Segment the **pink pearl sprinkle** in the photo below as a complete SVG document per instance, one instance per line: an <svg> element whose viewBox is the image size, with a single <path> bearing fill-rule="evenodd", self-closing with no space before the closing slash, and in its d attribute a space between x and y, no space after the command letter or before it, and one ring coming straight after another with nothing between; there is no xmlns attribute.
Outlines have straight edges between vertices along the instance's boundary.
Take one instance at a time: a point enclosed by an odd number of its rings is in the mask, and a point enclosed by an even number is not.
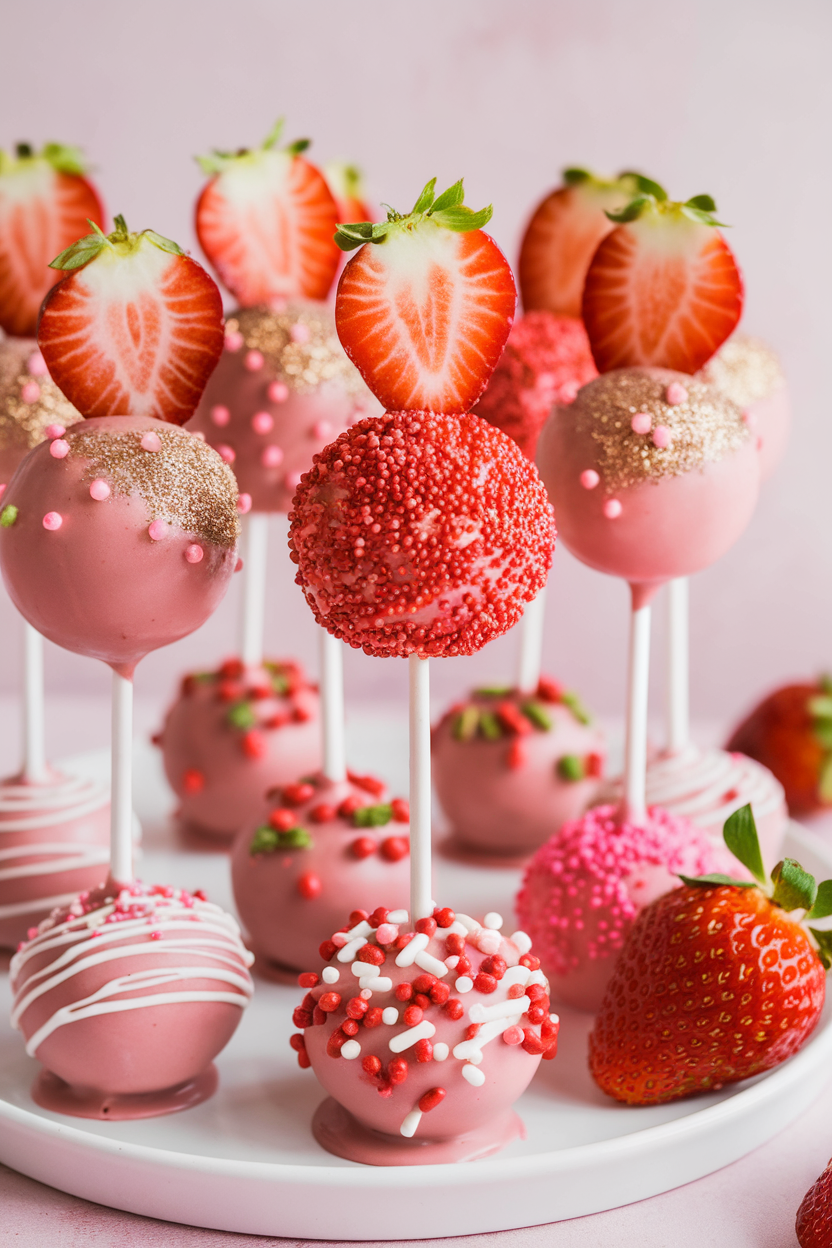
<svg viewBox="0 0 832 1248"><path fill-rule="evenodd" d="M298 322L291 326L290 331L290 336L293 342L300 344L304 344L308 342L310 338L310 330L308 325L304 323Z"/></svg>
<svg viewBox="0 0 832 1248"><path fill-rule="evenodd" d="M226 331L224 341L225 349L231 352L236 352L240 350L244 344L244 339L242 334L237 331Z"/></svg>
<svg viewBox="0 0 832 1248"><path fill-rule="evenodd" d="M48 370L44 358L40 352L35 352L29 358L27 362L27 371L32 376L43 376L47 374Z"/></svg>
<svg viewBox="0 0 832 1248"><path fill-rule="evenodd" d="M63 459L69 454L69 443L59 437L50 443L49 451L51 456L57 459Z"/></svg>
<svg viewBox="0 0 832 1248"><path fill-rule="evenodd" d="M347 937L345 933L341 932L337 932L331 938L334 945L339 948L343 947L347 942Z"/></svg>
<svg viewBox="0 0 832 1248"><path fill-rule="evenodd" d="M243 570L243 559L238 557L234 570L235 574Z"/></svg>
<svg viewBox="0 0 832 1248"><path fill-rule="evenodd" d="M46 428L45 435L47 439L54 439L62 437L66 431L64 426L60 424L51 424Z"/></svg>
<svg viewBox="0 0 832 1248"><path fill-rule="evenodd" d="M204 556L203 548L197 544L191 544L186 548L185 555L186 559L189 563L194 564L201 562Z"/></svg>
<svg viewBox="0 0 832 1248"><path fill-rule="evenodd" d="M252 427L256 433L263 435L267 434L272 430L274 423L273 416L269 413L264 411L256 413L251 420Z"/></svg>
<svg viewBox="0 0 832 1248"><path fill-rule="evenodd" d="M102 479L96 479L91 484L89 490L91 497L97 501L102 501L106 499L110 496L111 490L107 482Z"/></svg>
<svg viewBox="0 0 832 1248"><path fill-rule="evenodd" d="M275 444L265 447L261 455L261 461L264 466L270 468L278 467L282 462L284 457L282 449Z"/></svg>
<svg viewBox="0 0 832 1248"><path fill-rule="evenodd" d="M229 446L225 445L221 445L216 448L220 456L226 464L232 464L236 458L236 452Z"/></svg>
<svg viewBox="0 0 832 1248"><path fill-rule="evenodd" d="M516 1045L522 1043L524 1036L523 1030L518 1026L512 1026L502 1033L502 1038L505 1043L509 1045Z"/></svg>
<svg viewBox="0 0 832 1248"><path fill-rule="evenodd" d="M211 408L210 412L211 420L216 426L221 427L228 425L231 417L230 410L225 405L216 405Z"/></svg>
<svg viewBox="0 0 832 1248"><path fill-rule="evenodd" d="M580 482L583 487L588 490L594 489L599 483L600 479L599 474L594 469L586 469L580 475Z"/></svg>
<svg viewBox="0 0 832 1248"><path fill-rule="evenodd" d="M289 390L286 384L278 379L269 384L267 391L267 395L270 401L277 403L285 402L289 396Z"/></svg>
<svg viewBox="0 0 832 1248"><path fill-rule="evenodd" d="M673 382L667 387L666 394L666 400L669 405L677 405L686 401L689 398L687 389L680 382Z"/></svg>
<svg viewBox="0 0 832 1248"><path fill-rule="evenodd" d="M296 488L300 485L302 474L299 472L294 472L286 474L286 485L292 488Z"/></svg>
<svg viewBox="0 0 832 1248"><path fill-rule="evenodd" d="M149 452L157 452L161 450L161 441L158 435L152 431L148 431L142 436L140 444L143 449Z"/></svg>
<svg viewBox="0 0 832 1248"><path fill-rule="evenodd" d="M258 371L264 366L264 358L261 352L256 350L249 350L245 356L244 363L246 369L253 372Z"/></svg>
<svg viewBox="0 0 832 1248"><path fill-rule="evenodd" d="M634 415L631 421L631 428L637 434L641 435L650 432L652 421L651 416L647 413L642 412Z"/></svg>
<svg viewBox="0 0 832 1248"><path fill-rule="evenodd" d="M36 403L39 400L41 393L40 387L37 382L33 381L24 384L21 389L21 398L25 403L30 404Z"/></svg>
<svg viewBox="0 0 832 1248"><path fill-rule="evenodd" d="M206 436L204 432L199 430L193 432L191 436L201 441L206 442Z"/></svg>
<svg viewBox="0 0 832 1248"><path fill-rule="evenodd" d="M671 438L671 433L669 427L662 425L658 425L653 431L652 439L655 446L660 449L664 449L670 444Z"/></svg>
<svg viewBox="0 0 832 1248"><path fill-rule="evenodd" d="M384 923L379 926L376 932L377 941L381 944L385 944L392 943L397 937L399 933L399 929L398 925Z"/></svg>
<svg viewBox="0 0 832 1248"><path fill-rule="evenodd" d="M157 541L166 537L169 530L169 526L167 522L161 519L156 519L148 527L148 534L153 541Z"/></svg>
<svg viewBox="0 0 832 1248"><path fill-rule="evenodd" d="M237 509L240 514L246 514L251 511L252 505L252 499L250 494L246 493L242 493L238 495Z"/></svg>
<svg viewBox="0 0 832 1248"><path fill-rule="evenodd" d="M45 514L43 518L43 527L50 531L54 531L59 530L63 522L63 517L58 513L53 511Z"/></svg>
<svg viewBox="0 0 832 1248"><path fill-rule="evenodd" d="M332 424L324 419L315 423L312 431L315 438L320 441L327 441L332 433Z"/></svg>
<svg viewBox="0 0 832 1248"><path fill-rule="evenodd" d="M603 506L603 513L606 518L611 519L619 518L623 510L621 502L617 499L608 499Z"/></svg>
<svg viewBox="0 0 832 1248"><path fill-rule="evenodd" d="M0 483L0 498L1 498L7 487L7 483Z"/></svg>

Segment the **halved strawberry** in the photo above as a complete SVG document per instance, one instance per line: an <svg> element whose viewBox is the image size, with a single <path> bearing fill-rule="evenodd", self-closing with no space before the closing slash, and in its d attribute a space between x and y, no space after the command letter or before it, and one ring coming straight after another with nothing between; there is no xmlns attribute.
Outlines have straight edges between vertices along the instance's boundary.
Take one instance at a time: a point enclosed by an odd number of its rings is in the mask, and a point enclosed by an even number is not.
<svg viewBox="0 0 832 1248"><path fill-rule="evenodd" d="M563 171L564 186L550 193L535 209L522 240L518 265L518 280L524 311L545 310L561 316L580 317L582 293L587 269L598 244L614 228L604 210L615 211L625 206L643 185L650 185L639 175L626 173L613 180L600 179L584 169L570 168Z"/></svg>
<svg viewBox="0 0 832 1248"><path fill-rule="evenodd" d="M9 335L34 337L41 303L48 290L59 279L48 267L52 258L72 243L86 229L88 217L104 225L103 208L96 192L84 176L85 166L79 150L50 142L37 154L26 144L19 144L13 157L0 150L0 326Z"/></svg>
<svg viewBox="0 0 832 1248"><path fill-rule="evenodd" d="M123 218L118 216L115 231L107 237L97 228L53 260L51 267L69 272L45 297L38 326L38 343L54 381L84 416L141 415L183 425L192 414L222 351L224 338L222 304L219 289L205 270L173 243L152 231L129 233Z"/></svg>
<svg viewBox="0 0 832 1248"><path fill-rule="evenodd" d="M215 151L211 156L197 159L205 172L213 175L199 197L196 209L196 229L201 246L227 288L244 308L292 296L326 299L341 259L333 239L338 219L337 205L322 173L299 154L309 146L309 140L299 140L282 149L276 147L284 124L280 121L260 148L229 153Z"/></svg>
<svg viewBox="0 0 832 1248"><path fill-rule="evenodd" d="M503 350L514 317L516 292L510 267L493 240L480 229L491 219L491 206L477 213L464 206L462 181L435 197L435 178L425 186L411 213L403 216L390 209L387 222L340 225L335 239L345 251L361 247L342 272L336 300L336 324L343 347L381 403L390 411L423 410L446 414L466 414L480 395Z"/></svg>
<svg viewBox="0 0 832 1248"><path fill-rule="evenodd" d="M730 335L740 319L743 303L743 282L734 257L717 228L714 200L704 194L682 203L670 202L662 188L655 186L653 193L641 192L623 211L606 215L620 224L598 246L587 273L581 309L595 361L600 372L631 366L657 366L692 374L699 370Z"/></svg>
<svg viewBox="0 0 832 1248"><path fill-rule="evenodd" d="M357 166L341 161L330 161L324 165L323 172L331 192L336 202L339 221L347 222L369 220L373 214L368 204L362 171Z"/></svg>

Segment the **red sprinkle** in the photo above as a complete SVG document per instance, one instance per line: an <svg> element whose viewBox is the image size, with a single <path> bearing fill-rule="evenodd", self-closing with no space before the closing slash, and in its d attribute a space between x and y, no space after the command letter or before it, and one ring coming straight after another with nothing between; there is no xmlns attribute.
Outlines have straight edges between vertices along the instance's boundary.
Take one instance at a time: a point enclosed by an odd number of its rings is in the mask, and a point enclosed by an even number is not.
<svg viewBox="0 0 832 1248"><path fill-rule="evenodd" d="M525 992L532 1002L537 1001L538 999L547 995L545 987L542 984L535 983L527 985Z"/></svg>
<svg viewBox="0 0 832 1248"><path fill-rule="evenodd" d="M398 1084L403 1083L407 1076L408 1072L408 1065L407 1060L401 1057L397 1057L390 1061L388 1068L388 1074L390 1081L394 1084Z"/></svg>
<svg viewBox="0 0 832 1248"><path fill-rule="evenodd" d="M317 1004L325 1013L331 1013L338 1009L341 1002L341 995L335 991L330 991L321 995Z"/></svg>
<svg viewBox="0 0 832 1248"><path fill-rule="evenodd" d="M418 933L425 934L432 938L435 933L437 928L437 924L435 918L423 918L416 921L414 930Z"/></svg>
<svg viewBox="0 0 832 1248"><path fill-rule="evenodd" d="M413 982L413 987L416 992L425 994L430 993L430 991L437 982L437 977L430 973L426 972L419 975Z"/></svg>
<svg viewBox="0 0 832 1248"><path fill-rule="evenodd" d="M405 948L410 942L413 939L414 933L408 932L399 935L393 943L393 947L394 951L399 952Z"/></svg>
<svg viewBox="0 0 832 1248"><path fill-rule="evenodd" d="M266 756L268 752L268 744L267 740L261 731L257 729L250 729L243 736L241 742L243 753L249 758L253 760L260 759Z"/></svg>
<svg viewBox="0 0 832 1248"><path fill-rule="evenodd" d="M298 1065L303 1069L308 1069L311 1065L311 1061L305 1049L297 1053Z"/></svg>
<svg viewBox="0 0 832 1248"><path fill-rule="evenodd" d="M412 1004L423 1010L428 1008L431 1003L430 997L422 993L415 993L412 999Z"/></svg>
<svg viewBox="0 0 832 1248"><path fill-rule="evenodd" d="M358 909L350 912L347 931L348 930L362 922L368 920L369 916L368 912L362 909Z"/></svg>
<svg viewBox="0 0 832 1248"><path fill-rule="evenodd" d="M413 1027L417 1025L422 1021L423 1015L423 1010L415 1005L410 1005L403 1011L403 1021L408 1027Z"/></svg>
<svg viewBox="0 0 832 1248"><path fill-rule="evenodd" d="M312 1023L316 1026L322 1025L326 1022L327 1014L316 1004L312 1017Z"/></svg>
<svg viewBox="0 0 832 1248"><path fill-rule="evenodd" d="M547 1016L547 1010L543 1008L538 1004L534 1004L528 1009L527 1014L530 1023L535 1024L540 1024Z"/></svg>
<svg viewBox="0 0 832 1248"><path fill-rule="evenodd" d="M304 988L311 988L316 986L319 982L319 977L316 973L310 972L302 973L298 976L298 985Z"/></svg>
<svg viewBox="0 0 832 1248"><path fill-rule="evenodd" d="M357 960L371 965L380 966L384 964L386 957L384 951L377 945L367 943L358 951Z"/></svg>
<svg viewBox="0 0 832 1248"><path fill-rule="evenodd" d="M545 676L541 676L539 682L537 692L537 696L546 702L557 703L561 701L563 696L563 689L561 685L550 677Z"/></svg>
<svg viewBox="0 0 832 1248"><path fill-rule="evenodd" d="M514 703L506 701L498 704L495 710L496 717L501 725L506 731L511 732L518 736L522 736L532 731L532 725L530 721Z"/></svg>
<svg viewBox="0 0 832 1248"><path fill-rule="evenodd" d="M465 1039L468 1040L473 1040L477 1035L480 1028L480 1024L471 1024L466 1028Z"/></svg>
<svg viewBox="0 0 832 1248"><path fill-rule="evenodd" d="M362 860L371 856L378 850L378 844L374 838L362 835L354 839L350 845L350 851L355 858Z"/></svg>
<svg viewBox="0 0 832 1248"><path fill-rule="evenodd" d="M205 781L204 773L196 769L188 769L183 773L182 783L182 787L185 794L192 795L200 793L204 789Z"/></svg>
<svg viewBox="0 0 832 1248"><path fill-rule="evenodd" d="M245 669L244 665L241 659L237 658L229 658L222 663L218 670L218 675L223 678L234 680L239 679L244 675Z"/></svg>
<svg viewBox="0 0 832 1248"><path fill-rule="evenodd" d="M361 1019L367 1014L369 1007L367 1002L364 998L358 997L353 997L347 1003L346 1007L346 1012L349 1018L357 1020Z"/></svg>
<svg viewBox="0 0 832 1248"><path fill-rule="evenodd" d="M446 1090L441 1087L435 1087L425 1092L418 1102L418 1107L423 1113L428 1112L437 1107L446 1096Z"/></svg>
<svg viewBox="0 0 832 1248"><path fill-rule="evenodd" d="M429 994L431 1002L437 1005L443 1005L448 1001L450 994L450 987L446 984L438 982L431 989Z"/></svg>
<svg viewBox="0 0 832 1248"><path fill-rule="evenodd" d="M446 1013L451 1019L456 1021L462 1017L464 1012L463 1002L460 999L451 997L442 1007Z"/></svg>
<svg viewBox="0 0 832 1248"><path fill-rule="evenodd" d="M584 761L585 775L592 777L599 777L603 775L604 763L604 756L598 753L594 752L587 755Z"/></svg>
<svg viewBox="0 0 832 1248"><path fill-rule="evenodd" d="M367 1012L364 1018L364 1024L365 1028L372 1028L381 1025L383 1012L382 1007L371 1007Z"/></svg>
<svg viewBox="0 0 832 1248"><path fill-rule="evenodd" d="M372 1076L376 1075L380 1072L382 1065L381 1061L376 1055L368 1055L362 1058L362 1067L364 1072Z"/></svg>
<svg viewBox="0 0 832 1248"><path fill-rule="evenodd" d="M306 783L297 783L284 786L282 790L282 797L284 802L291 806L299 806L314 797L315 791L313 785Z"/></svg>
<svg viewBox="0 0 832 1248"><path fill-rule="evenodd" d="M381 842L380 849L381 854L387 861L396 862L409 855L409 839L401 837L387 837Z"/></svg>
<svg viewBox="0 0 832 1248"><path fill-rule="evenodd" d="M340 1051L348 1037L343 1032L340 1028L332 1033L327 1040L326 1051L330 1057L340 1057Z"/></svg>
<svg viewBox="0 0 832 1248"><path fill-rule="evenodd" d="M335 805L324 803L319 803L310 809L308 816L311 822L319 824L329 822L335 819L337 811Z"/></svg>
<svg viewBox="0 0 832 1248"><path fill-rule="evenodd" d="M371 775L360 775L348 770L347 777L352 784L373 796L377 798L382 798L385 792L385 785L383 781Z"/></svg>
<svg viewBox="0 0 832 1248"><path fill-rule="evenodd" d="M313 1014L305 1010L300 1007L296 1007L292 1016L293 1025L300 1028L305 1028L313 1025Z"/></svg>
<svg viewBox="0 0 832 1248"><path fill-rule="evenodd" d="M479 972L474 979L474 988L478 991L485 994L493 993L496 989L498 981L494 976L484 972Z"/></svg>
<svg viewBox="0 0 832 1248"><path fill-rule="evenodd" d="M389 910L379 906L368 919L368 923L375 929L388 921Z"/></svg>
<svg viewBox="0 0 832 1248"><path fill-rule="evenodd" d="M394 822L403 823L408 823L410 817L408 800L400 798L394 798L390 803Z"/></svg>
<svg viewBox="0 0 832 1248"><path fill-rule="evenodd" d="M352 816L358 809L362 807L362 802L358 797L351 795L344 799L337 808L337 815L343 819L351 820Z"/></svg>
<svg viewBox="0 0 832 1248"><path fill-rule="evenodd" d="M545 1047L542 1040L534 1031L529 1028L524 1028L524 1038L522 1044L523 1049L530 1054L534 1055L538 1055L543 1053Z"/></svg>
<svg viewBox="0 0 832 1248"><path fill-rule="evenodd" d="M521 956L519 960L519 964L532 971L540 969L540 959L534 955L528 953Z"/></svg>
<svg viewBox="0 0 832 1248"><path fill-rule="evenodd" d="M319 896L322 890L322 886L320 878L314 873L309 871L301 874L298 878L296 884L297 891L302 898L306 900L313 900Z"/></svg>
<svg viewBox="0 0 832 1248"><path fill-rule="evenodd" d="M291 1048L297 1052L305 1051L306 1045L304 1036L299 1033L292 1035L289 1041Z"/></svg>
<svg viewBox="0 0 832 1248"><path fill-rule="evenodd" d="M525 746L520 739L516 739L511 742L508 748L506 755L506 763L510 771L516 771L525 767L528 762L528 754Z"/></svg>
<svg viewBox="0 0 832 1248"><path fill-rule="evenodd" d="M455 972L456 976L472 975L472 966L469 958L464 956L459 959Z"/></svg>
<svg viewBox="0 0 832 1248"><path fill-rule="evenodd" d="M323 960L328 961L333 957L337 950L337 946L330 940L325 940L319 947L319 954Z"/></svg>
<svg viewBox="0 0 832 1248"><path fill-rule="evenodd" d="M460 933L451 933L446 938L446 949L448 956L460 956L464 953L465 947L465 939Z"/></svg>
<svg viewBox="0 0 832 1248"><path fill-rule="evenodd" d="M448 907L436 908L433 915L439 928L448 928L455 920L455 912Z"/></svg>
<svg viewBox="0 0 832 1248"><path fill-rule="evenodd" d="M291 830L297 826L297 817L292 811L285 809L275 809L270 812L269 821L272 827L279 831L287 831Z"/></svg>
<svg viewBox="0 0 832 1248"><path fill-rule="evenodd" d="M480 971L488 974L492 976L497 980L501 980L505 974L507 969L507 964L504 959L497 955L493 955L485 958L481 964Z"/></svg>
<svg viewBox="0 0 832 1248"><path fill-rule="evenodd" d="M351 1038L358 1034L359 1028L359 1023L354 1019L348 1018L341 1024L341 1029L343 1033Z"/></svg>
<svg viewBox="0 0 832 1248"><path fill-rule="evenodd" d="M413 986L408 982L404 982L397 985L394 990L394 995L400 1002L409 1001L413 995Z"/></svg>
<svg viewBox="0 0 832 1248"><path fill-rule="evenodd" d="M516 1025L508 1028L502 1033L502 1038L505 1043L511 1046L519 1045L523 1042L524 1036L523 1029Z"/></svg>
<svg viewBox="0 0 832 1248"><path fill-rule="evenodd" d="M517 999L527 994L526 991L521 984L512 984L509 988L507 994L507 998L512 1000Z"/></svg>
<svg viewBox="0 0 832 1248"><path fill-rule="evenodd" d="M418 1063L424 1063L433 1060L433 1045L430 1040L423 1038L417 1042L414 1048L414 1054Z"/></svg>

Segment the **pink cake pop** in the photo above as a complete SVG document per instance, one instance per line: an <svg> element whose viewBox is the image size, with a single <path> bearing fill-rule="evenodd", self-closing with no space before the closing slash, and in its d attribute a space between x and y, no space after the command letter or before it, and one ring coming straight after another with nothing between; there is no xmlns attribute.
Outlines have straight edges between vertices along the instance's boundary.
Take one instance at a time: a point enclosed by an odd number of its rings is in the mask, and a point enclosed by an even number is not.
<svg viewBox="0 0 832 1248"><path fill-rule="evenodd" d="M322 933L331 930L344 913L344 907L374 906L384 897L398 907L406 907L409 896L409 806L402 798L388 800L383 781L349 772L346 780L334 783L319 775L282 787L271 794L259 827L242 831L234 844L231 865L235 900L240 919L257 954L258 962L298 971L316 961Z"/></svg>
<svg viewBox="0 0 832 1248"><path fill-rule="evenodd" d="M81 420L81 415L65 397L49 376L45 362L34 338L12 338L0 340L0 498L19 464L32 448L49 436L50 431L61 431Z"/></svg>
<svg viewBox="0 0 832 1248"><path fill-rule="evenodd" d="M522 1125L510 1106L526 1088L541 1059L555 1057L559 1020L549 1013L548 985L525 932L502 936L502 917L491 912L482 923L442 907L407 931L407 912L380 908L370 914L361 909L320 948L324 969L298 977L307 994L294 1014L295 1025L303 1030L290 1039L302 1069L310 1065L331 1097L320 1106L312 1123L315 1136L330 1152L374 1165L423 1164L474 1159L491 1154L522 1133Z"/></svg>
<svg viewBox="0 0 832 1248"><path fill-rule="evenodd" d="M22 1031L28 1051L46 1067L33 1092L38 1103L54 1111L108 1120L152 1116L196 1104L215 1090L218 1076L211 1060L229 1041L254 990L248 969L253 959L242 944L235 921L200 893L135 883L122 887L111 884L81 895L71 904L54 912L12 959L13 1025Z"/></svg>
<svg viewBox="0 0 832 1248"><path fill-rule="evenodd" d="M733 870L727 853L694 824L655 807L649 810L646 818L634 823L620 817L616 806L597 806L581 818L564 825L560 832L538 850L527 869L515 903L519 920L532 939L557 1000L585 1010L598 1009L618 953L639 911L679 883L678 874L693 876Z"/></svg>
<svg viewBox="0 0 832 1248"><path fill-rule="evenodd" d="M759 339L740 333L734 333L699 373L699 377L728 397L741 411L757 441L760 453L762 481L768 480L784 455L791 422L791 406L785 378L779 361L774 351Z"/></svg>
<svg viewBox="0 0 832 1248"><path fill-rule="evenodd" d="M687 375L654 368L626 368L604 374L584 387L570 406L557 408L542 434L536 460L557 514L564 542L577 557L594 568L621 577L638 587L645 602L663 581L698 571L719 558L738 539L751 517L759 490L759 462L755 442L738 409L714 389Z"/></svg>
<svg viewBox="0 0 832 1248"><path fill-rule="evenodd" d="M310 685L298 663L269 663L247 668L240 659L230 659L213 672L197 673L184 677L180 696L172 705L155 743L161 745L167 780L179 799L178 817L184 826L221 843L253 823L260 815L264 794L270 789L286 784L314 769L320 757L319 700L316 688Z"/></svg>
<svg viewBox="0 0 832 1248"><path fill-rule="evenodd" d="M552 679L542 677L536 695L526 695L514 688L477 689L465 703L451 708L432 731L433 782L452 834L444 850L452 856L497 865L523 861L567 821L578 817L596 797L604 764L605 744L603 733L594 724L576 695L564 692Z"/></svg>

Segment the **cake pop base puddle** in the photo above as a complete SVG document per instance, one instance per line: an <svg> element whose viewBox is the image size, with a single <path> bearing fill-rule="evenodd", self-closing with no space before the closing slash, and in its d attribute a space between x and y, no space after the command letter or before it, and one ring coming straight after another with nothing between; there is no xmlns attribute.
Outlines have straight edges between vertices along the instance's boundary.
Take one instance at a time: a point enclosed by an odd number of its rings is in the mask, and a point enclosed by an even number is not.
<svg viewBox="0 0 832 1248"><path fill-rule="evenodd" d="M77 1117L106 1121L128 1121L161 1116L192 1108L211 1097L217 1089L219 1077L214 1063L195 1077L172 1088L156 1092L129 1094L112 1094L93 1089L79 1088L68 1084L48 1070L41 1071L30 1092L35 1103L48 1111Z"/></svg>

